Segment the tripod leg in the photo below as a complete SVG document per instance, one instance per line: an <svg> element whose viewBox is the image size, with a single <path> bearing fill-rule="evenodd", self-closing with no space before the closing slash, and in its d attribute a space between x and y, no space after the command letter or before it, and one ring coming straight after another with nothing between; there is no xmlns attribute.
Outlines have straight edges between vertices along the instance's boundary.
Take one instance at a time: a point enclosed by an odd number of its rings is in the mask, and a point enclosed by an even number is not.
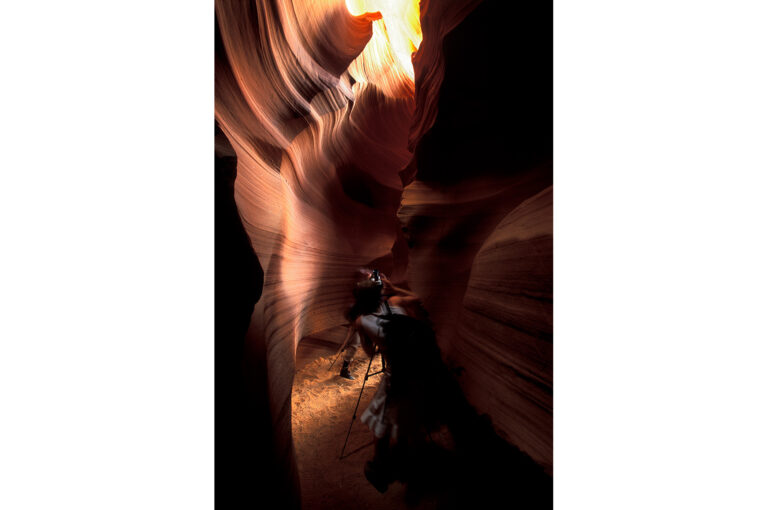
<svg viewBox="0 0 768 510"><path fill-rule="evenodd" d="M370 359L363 382L353 415L345 440L339 459L343 458L344 453L351 431L353 425L356 418L356 415L363 392L373 360L375 356L376 352L374 352Z"/></svg>

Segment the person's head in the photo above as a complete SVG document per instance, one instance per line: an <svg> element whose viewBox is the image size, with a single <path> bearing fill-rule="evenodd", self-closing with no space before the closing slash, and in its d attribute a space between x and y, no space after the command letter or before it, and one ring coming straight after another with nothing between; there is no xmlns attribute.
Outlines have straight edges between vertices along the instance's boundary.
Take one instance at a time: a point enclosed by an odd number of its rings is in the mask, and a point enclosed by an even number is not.
<svg viewBox="0 0 768 510"><path fill-rule="evenodd" d="M366 269L362 269L357 272L356 282L353 291L355 302L348 312L348 316L349 320L354 321L358 316L373 313L377 311L380 305L382 293L382 284L381 280L378 276L378 271Z"/></svg>

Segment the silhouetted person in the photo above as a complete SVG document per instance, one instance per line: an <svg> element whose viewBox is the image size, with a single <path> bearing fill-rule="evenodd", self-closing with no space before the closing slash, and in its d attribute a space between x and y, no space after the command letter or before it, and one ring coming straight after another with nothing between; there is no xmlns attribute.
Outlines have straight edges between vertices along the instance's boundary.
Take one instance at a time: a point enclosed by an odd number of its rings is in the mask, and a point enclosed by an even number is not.
<svg viewBox="0 0 768 510"><path fill-rule="evenodd" d="M419 305L417 296L409 290L394 286L385 275L379 275L377 271L362 270L354 288L355 303L350 310L348 316L354 330L346 356L347 362L342 367L341 376L348 375L349 361L354 354L357 345L361 345L370 358L378 352L382 355L384 368L378 389L367 409L363 412L361 419L373 432L376 440L374 458L366 464L365 471L366 477L379 491L384 492L397 475L398 467L391 443L394 439L397 446L410 445L415 441L429 421L425 411L429 411L429 384L424 384L425 380L434 376L435 363L442 364L432 331L428 324L411 316Z"/></svg>

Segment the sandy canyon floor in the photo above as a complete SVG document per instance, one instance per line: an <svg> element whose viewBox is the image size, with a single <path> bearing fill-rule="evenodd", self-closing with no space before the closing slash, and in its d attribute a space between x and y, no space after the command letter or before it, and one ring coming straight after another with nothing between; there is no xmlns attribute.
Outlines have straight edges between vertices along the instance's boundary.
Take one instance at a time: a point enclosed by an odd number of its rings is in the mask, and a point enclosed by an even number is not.
<svg viewBox="0 0 768 510"><path fill-rule="evenodd" d="M381 375L370 377L366 384L343 458L340 457L369 361L361 351L352 364L352 373L357 378L353 381L338 377L341 361L337 361L332 371L328 370L334 358L333 354L299 362L294 379L292 398L292 427L301 484L302 507L307 510L386 509L411 508L426 509L435 507L429 501L407 504L405 487L397 481L382 495L366 479L363 472L365 463L373 457L373 434L360 420L360 416L371 400L378 386ZM381 371L381 361L378 355L371 366L370 373Z"/></svg>

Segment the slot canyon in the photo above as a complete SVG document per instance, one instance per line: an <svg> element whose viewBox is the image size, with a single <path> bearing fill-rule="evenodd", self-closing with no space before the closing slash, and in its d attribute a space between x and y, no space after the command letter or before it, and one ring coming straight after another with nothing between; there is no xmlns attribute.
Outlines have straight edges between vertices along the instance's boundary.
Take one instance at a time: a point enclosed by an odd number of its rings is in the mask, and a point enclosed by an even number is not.
<svg viewBox="0 0 768 510"><path fill-rule="evenodd" d="M491 0L215 0L216 385L216 504L221 508L551 508L553 463L552 272L552 4ZM379 268L393 282L418 294L432 324L444 363L450 368L479 423L471 451L455 453L448 445L443 470L430 464L432 488L418 498L397 482L381 495L367 482L362 469L373 450L370 431L358 419L353 425L351 455L338 459L368 362L360 352L354 363L355 381L343 380L327 368L345 338L354 272L359 268ZM361 412L378 381L371 377L362 398ZM317 445L323 425L329 426L328 445Z"/></svg>

